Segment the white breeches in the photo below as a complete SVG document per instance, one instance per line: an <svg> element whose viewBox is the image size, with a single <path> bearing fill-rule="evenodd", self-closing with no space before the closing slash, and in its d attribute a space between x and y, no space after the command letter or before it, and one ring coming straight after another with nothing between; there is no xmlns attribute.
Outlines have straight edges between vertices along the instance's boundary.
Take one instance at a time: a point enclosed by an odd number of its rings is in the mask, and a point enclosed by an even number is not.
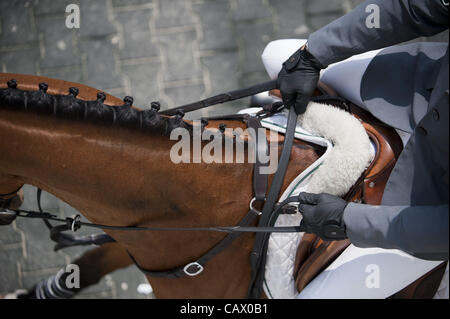
<svg viewBox="0 0 450 319"><path fill-rule="evenodd" d="M374 50L358 55L356 55L344 61L329 65L326 69L321 71L320 80L325 84L333 88L339 95L360 106L364 107L360 94L361 81L364 73L371 60L381 50ZM266 47L262 55L262 61L270 77L275 80L281 68L283 62L287 59L307 41L303 39L284 39L270 42Z"/></svg>

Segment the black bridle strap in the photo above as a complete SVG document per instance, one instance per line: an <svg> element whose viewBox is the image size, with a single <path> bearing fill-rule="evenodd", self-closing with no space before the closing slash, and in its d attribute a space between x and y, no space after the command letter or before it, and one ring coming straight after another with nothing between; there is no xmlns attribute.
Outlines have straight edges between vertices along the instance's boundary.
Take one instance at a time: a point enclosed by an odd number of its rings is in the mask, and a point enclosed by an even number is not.
<svg viewBox="0 0 450 319"><path fill-rule="evenodd" d="M212 97L192 103L173 108L166 110L161 111L158 113L165 115L175 115L180 110L184 111L185 113L193 111L204 108L210 106L227 102L243 98L252 95L259 93L268 91L277 88L277 80L273 80L265 82L246 88L232 91L225 93L220 94Z"/></svg>
<svg viewBox="0 0 450 319"><path fill-rule="evenodd" d="M106 230L129 231L211 231L215 232L238 233L283 233L302 232L305 230L300 226L266 227L259 227L229 226L197 227L152 227L130 226L118 226L106 225L83 222L71 217L64 218L59 218L52 214L47 212L40 212L24 210L10 210L15 212L17 217L40 219L61 222L65 223L66 229L63 230L78 229L82 226ZM292 197L290 202L298 201L298 197Z"/></svg>

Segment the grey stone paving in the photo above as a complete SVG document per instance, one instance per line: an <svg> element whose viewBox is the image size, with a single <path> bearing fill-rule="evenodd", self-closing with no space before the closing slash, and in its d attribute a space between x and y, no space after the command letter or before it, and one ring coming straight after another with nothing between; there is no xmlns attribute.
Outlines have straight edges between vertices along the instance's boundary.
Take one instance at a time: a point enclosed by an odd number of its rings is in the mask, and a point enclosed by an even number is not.
<svg viewBox="0 0 450 319"><path fill-rule="evenodd" d="M225 90L247 86L267 79L260 57L263 49L269 41L282 38L306 38L311 32L344 14L363 1L359 0L126 0L18 0L10 1L0 0L0 71L5 72L34 74L83 83L120 97L134 95L136 106L148 108L150 101L160 100L164 108L194 101ZM40 221L21 220L0 229L0 294L20 288L29 288L39 280L53 274L61 267L83 253L85 248L72 248L55 254L46 229ZM136 292L137 285L147 281L134 266L107 276L98 284L79 295L85 298L151 298ZM75 213L74 209L49 194L44 194L43 209L68 217ZM71 3L79 4L81 11L81 29L65 28L65 7ZM36 209L35 189L26 185L24 208ZM229 113L246 103L228 103L220 112ZM439 39L448 40L448 33Z"/></svg>

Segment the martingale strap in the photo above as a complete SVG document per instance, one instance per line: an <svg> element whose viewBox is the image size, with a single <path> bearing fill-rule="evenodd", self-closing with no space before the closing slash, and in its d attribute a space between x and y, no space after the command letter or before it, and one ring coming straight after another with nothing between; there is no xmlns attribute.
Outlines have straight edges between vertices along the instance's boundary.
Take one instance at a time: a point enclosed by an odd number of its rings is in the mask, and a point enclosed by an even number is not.
<svg viewBox="0 0 450 319"><path fill-rule="evenodd" d="M145 269L140 266L132 255L128 252L130 257L138 268L143 272L148 275L153 277L174 278L179 278L185 276L195 276L199 274L203 271L204 267L208 261L214 257L223 250L236 238L241 234L238 232L233 232L228 235L209 251L195 261L187 264L183 266L175 268L171 270L165 271L153 271ZM244 218L239 224L239 226L247 226L251 224L260 213L260 212L252 208L251 208Z"/></svg>

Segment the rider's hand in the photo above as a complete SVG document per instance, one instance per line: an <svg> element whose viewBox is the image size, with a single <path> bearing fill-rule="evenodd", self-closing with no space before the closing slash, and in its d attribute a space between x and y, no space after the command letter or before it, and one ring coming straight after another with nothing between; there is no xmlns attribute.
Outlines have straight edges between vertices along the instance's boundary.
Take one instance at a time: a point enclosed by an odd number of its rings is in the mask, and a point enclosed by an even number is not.
<svg viewBox="0 0 450 319"><path fill-rule="evenodd" d="M304 46L297 51L287 60L283 64L282 68L278 75L278 86L280 90L284 104L287 108L295 104L295 110L298 115L304 113L308 102L314 91L318 83L320 70L324 68L314 56L308 52L307 48Z"/></svg>
<svg viewBox="0 0 450 319"><path fill-rule="evenodd" d="M324 240L328 241L345 239L347 238L343 216L344 210L348 203L340 197L324 193L320 194L315 194L303 192L299 194L299 204L298 209L303 217L300 225L305 227L307 233L314 233Z"/></svg>

